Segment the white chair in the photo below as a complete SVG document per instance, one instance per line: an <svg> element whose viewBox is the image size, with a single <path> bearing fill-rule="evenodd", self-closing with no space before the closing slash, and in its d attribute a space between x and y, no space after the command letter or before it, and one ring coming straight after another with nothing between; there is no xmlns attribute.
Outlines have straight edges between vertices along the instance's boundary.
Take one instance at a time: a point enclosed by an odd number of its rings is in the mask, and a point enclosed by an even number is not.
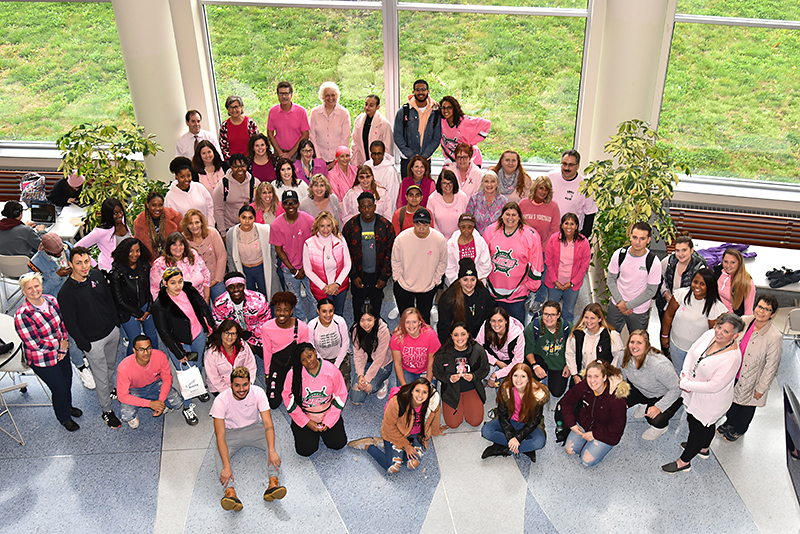
<svg viewBox="0 0 800 534"><path fill-rule="evenodd" d="M21 289L18 287L9 295L7 295L6 282L17 283L19 278L24 274L30 271L27 263L31 260L27 256L21 255L0 255L0 291L2 294L2 312L5 313L13 307L22 297ZM9 300L16 295L18 296L12 301Z"/></svg>
<svg viewBox="0 0 800 534"><path fill-rule="evenodd" d="M29 403L21 404L9 403L5 395L17 389L21 394L27 393L28 383L21 378L26 374L33 372L24 360L22 342L17 333L11 316L3 314L0 318L0 339L7 343L13 343L12 351L0 355L0 380L9 377L12 385L0 388L0 418L7 414L14 428L15 435L0 426L0 431L4 432L17 442L24 446L24 440L11 412L10 407L35 407L52 406L52 398L49 391L38 376L35 376L50 401L50 404L33 404Z"/></svg>
<svg viewBox="0 0 800 534"><path fill-rule="evenodd" d="M795 343L800 344L800 308L794 308L789 313L783 331L783 339L793 339Z"/></svg>

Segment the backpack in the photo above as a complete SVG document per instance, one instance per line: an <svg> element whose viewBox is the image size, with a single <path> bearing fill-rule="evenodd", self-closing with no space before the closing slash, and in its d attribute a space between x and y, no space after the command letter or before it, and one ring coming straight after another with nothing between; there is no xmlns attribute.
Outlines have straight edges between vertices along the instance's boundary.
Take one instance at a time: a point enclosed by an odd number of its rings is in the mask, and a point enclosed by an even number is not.
<svg viewBox="0 0 800 534"><path fill-rule="evenodd" d="M31 172L24 175L20 181L20 202L29 206L33 203L50 203L46 196L46 178L35 172Z"/></svg>
<svg viewBox="0 0 800 534"><path fill-rule="evenodd" d="M229 189L229 180L226 175L222 180L223 186L223 201L226 202L227 200ZM249 199L248 203L252 203L254 196L254 179L252 176L249 181Z"/></svg>
<svg viewBox="0 0 800 534"><path fill-rule="evenodd" d="M649 272L657 256L652 251L648 250L646 261L646 270ZM627 255L629 247L625 247L621 249L618 257L618 269L620 269Z"/></svg>

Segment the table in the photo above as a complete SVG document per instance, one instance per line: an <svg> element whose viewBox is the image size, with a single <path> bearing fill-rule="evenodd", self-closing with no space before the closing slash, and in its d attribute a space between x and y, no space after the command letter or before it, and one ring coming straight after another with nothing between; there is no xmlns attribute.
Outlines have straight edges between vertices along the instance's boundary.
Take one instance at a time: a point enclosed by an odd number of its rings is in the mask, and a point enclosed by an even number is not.
<svg viewBox="0 0 800 534"><path fill-rule="evenodd" d="M57 216L55 224L49 231L55 233L60 236L62 240L74 243L77 234L82 229L82 225L76 226L69 222L74 218L78 217L82 219L86 214L87 208L74 205L69 205L62 208L57 207ZM26 223L30 221L30 209L24 206L22 217L22 221ZM6 202L0 202L0 211L5 206Z"/></svg>

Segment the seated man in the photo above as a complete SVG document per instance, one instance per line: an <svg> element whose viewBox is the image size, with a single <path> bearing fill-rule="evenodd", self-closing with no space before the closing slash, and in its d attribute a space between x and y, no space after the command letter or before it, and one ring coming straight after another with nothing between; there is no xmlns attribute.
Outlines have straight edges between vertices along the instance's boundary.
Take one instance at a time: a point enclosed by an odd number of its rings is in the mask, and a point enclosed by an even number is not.
<svg viewBox="0 0 800 534"><path fill-rule="evenodd" d="M269 305L265 296L257 291L245 290L245 276L237 271L226 274L223 280L227 291L214 300L212 312L217 324L221 324L224 319L236 320L245 332L242 338L248 342L256 355L263 358L261 330L261 326L273 317Z"/></svg>
<svg viewBox="0 0 800 534"><path fill-rule="evenodd" d="M155 418L169 410L183 406L183 399L176 389L172 388L172 375L167 356L164 352L153 348L151 339L145 335L139 335L134 340L134 354L128 356L118 365L116 386L118 398L121 404L121 419L133 429L139 428L138 408L150 408ZM194 411L195 405L193 403L183 409L184 417L188 425L198 425L198 419Z"/></svg>
<svg viewBox="0 0 800 534"><path fill-rule="evenodd" d="M239 366L231 371L231 387L220 394L214 401L210 413L213 418L218 453L215 457L216 465L225 493L221 501L222 509L240 511L244 507L236 494L233 484L233 476L230 459L240 448L248 446L260 448L267 453L268 487L263 496L265 501L270 502L276 499L282 499L286 494L286 488L280 485L277 476L281 460L276 450L274 429L266 394L263 389L256 385L251 385L249 369Z"/></svg>

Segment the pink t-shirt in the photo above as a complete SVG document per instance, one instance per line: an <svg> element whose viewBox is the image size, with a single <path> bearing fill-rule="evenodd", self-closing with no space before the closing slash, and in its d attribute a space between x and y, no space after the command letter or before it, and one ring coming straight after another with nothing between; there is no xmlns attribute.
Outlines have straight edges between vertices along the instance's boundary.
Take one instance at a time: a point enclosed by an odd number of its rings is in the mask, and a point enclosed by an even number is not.
<svg viewBox="0 0 800 534"><path fill-rule="evenodd" d="M463 192L460 191L454 195L453 203L447 204L443 196L437 192L432 193L428 199L427 207L435 216L437 223L437 227L448 240L454 232L458 230L458 220L461 214L465 212L469 199Z"/></svg>
<svg viewBox="0 0 800 534"><path fill-rule="evenodd" d="M297 220L291 224L285 219L285 215L278 216L271 225L270 240L270 244L283 246L284 250L289 260L296 269L301 269L303 264L302 257L303 245L307 239L311 236L311 232L314 222L314 217L304 211L299 211Z"/></svg>
<svg viewBox="0 0 800 534"><path fill-rule="evenodd" d="M428 364L428 359L434 355L441 345L433 329L427 326L420 334L417 338L406 336L401 341L397 334L393 335L390 344L390 348L401 352L402 362L402 368L411 373L420 374L427 372Z"/></svg>
<svg viewBox="0 0 800 534"><path fill-rule="evenodd" d="M474 239L468 243L464 245L459 244L459 260L465 258L469 258L474 260L476 257L476 250L475 241Z"/></svg>
<svg viewBox="0 0 800 534"><path fill-rule="evenodd" d="M219 394L215 400L209 414L214 418L224 420L226 430L246 427L262 420L259 413L270 410L266 394L262 388L256 385L251 385L248 394L243 400L234 399L232 390L229 388Z"/></svg>
<svg viewBox="0 0 800 534"><path fill-rule="evenodd" d="M413 409L414 413L414 423L413 423L410 435L415 435L420 433L422 429L421 422L421 412L422 406Z"/></svg>
<svg viewBox="0 0 800 534"><path fill-rule="evenodd" d="M654 261L648 273L646 266L647 253L641 256L634 256L629 250L621 267L618 259L621 248L613 253L608 268L609 273L618 274L617 287L622 298L627 302L636 298L646 290L647 285L659 285L661 278L661 266L659 261ZM633 309L633 313L642 314L649 310L651 302L649 300Z"/></svg>
<svg viewBox="0 0 800 534"><path fill-rule="evenodd" d="M572 271L574 262L575 240L566 243L558 242L561 248L560 253L557 279L559 283L566 284L571 281Z"/></svg>
<svg viewBox="0 0 800 534"><path fill-rule="evenodd" d="M536 204L528 199L523 199L520 203L520 208L523 214L523 218L528 225L533 227L542 240L543 247L551 235L558 230L560 222L560 211L557 203L551 201L549 204Z"/></svg>
<svg viewBox="0 0 800 534"><path fill-rule="evenodd" d="M261 331L264 361L266 370L271 363L272 355L280 351L290 345L294 339L294 327L285 329L278 326L275 319L270 319L262 326ZM309 342L309 329L307 324L297 319L298 327L297 343Z"/></svg>
<svg viewBox="0 0 800 534"><path fill-rule="evenodd" d="M515 409L511 419L518 422L520 414L522 404L522 400L520 395L516 388L512 387L514 399Z"/></svg>
<svg viewBox="0 0 800 534"><path fill-rule="evenodd" d="M309 131L309 124L306 109L296 104L292 104L290 111L284 112L279 104L274 106L269 110L267 127L268 131L274 131L279 146L284 150L288 150L294 146L302 136L302 132Z"/></svg>
<svg viewBox="0 0 800 534"><path fill-rule="evenodd" d="M169 295L172 300L190 320L191 331L192 339L195 339L203 331L202 326L185 292L182 291L178 296Z"/></svg>

